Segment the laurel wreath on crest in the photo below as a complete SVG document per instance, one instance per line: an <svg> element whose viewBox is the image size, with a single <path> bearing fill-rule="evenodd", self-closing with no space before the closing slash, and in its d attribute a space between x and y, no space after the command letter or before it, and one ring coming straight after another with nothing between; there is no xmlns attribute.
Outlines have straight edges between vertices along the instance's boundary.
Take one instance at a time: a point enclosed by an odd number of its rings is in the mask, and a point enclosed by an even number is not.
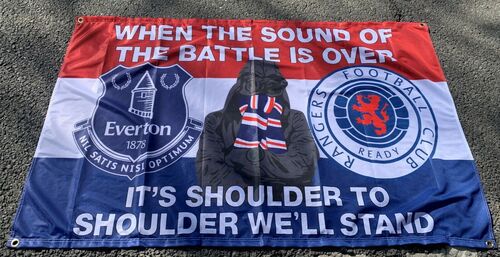
<svg viewBox="0 0 500 257"><path fill-rule="evenodd" d="M175 80L171 85L167 85L165 82L165 79L167 75L167 72L160 77L160 82L162 86L168 90L172 89L177 86L180 80L180 78L178 74L174 74Z"/></svg>
<svg viewBox="0 0 500 257"><path fill-rule="evenodd" d="M127 79L127 81L122 85L121 86L116 83L116 79L118 76L118 74L112 77L112 83L113 87L117 89L118 90L122 90L126 88L130 85L132 79L130 73L126 73Z"/></svg>

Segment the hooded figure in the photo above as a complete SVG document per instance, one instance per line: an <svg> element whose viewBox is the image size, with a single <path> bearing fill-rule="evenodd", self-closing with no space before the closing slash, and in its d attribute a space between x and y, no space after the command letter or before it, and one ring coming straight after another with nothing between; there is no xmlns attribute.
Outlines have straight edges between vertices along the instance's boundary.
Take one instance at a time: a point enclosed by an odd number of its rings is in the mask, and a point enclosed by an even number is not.
<svg viewBox="0 0 500 257"><path fill-rule="evenodd" d="M299 111L290 109L290 102L285 89L288 83L281 74L276 64L264 61L250 61L242 68L236 83L229 92L223 109L206 115L204 128L200 138L196 161L196 166L198 179L200 186L231 186L236 185L244 187L249 186L270 185L279 193L284 185L304 186L310 184L314 173L319 154L303 113ZM254 118L256 123L258 117L260 124L251 125Z"/></svg>

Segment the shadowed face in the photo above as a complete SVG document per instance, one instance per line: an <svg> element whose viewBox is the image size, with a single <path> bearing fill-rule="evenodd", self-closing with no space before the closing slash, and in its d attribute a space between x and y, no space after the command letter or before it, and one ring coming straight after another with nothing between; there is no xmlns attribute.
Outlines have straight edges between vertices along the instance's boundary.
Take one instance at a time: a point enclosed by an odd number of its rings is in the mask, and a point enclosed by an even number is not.
<svg viewBox="0 0 500 257"><path fill-rule="evenodd" d="M270 62L260 61L249 61L243 68L238 78L238 83L240 86L239 93L244 95L265 94L269 96L278 96L283 94L283 92L287 85L287 81L283 77L280 72L276 64Z"/></svg>

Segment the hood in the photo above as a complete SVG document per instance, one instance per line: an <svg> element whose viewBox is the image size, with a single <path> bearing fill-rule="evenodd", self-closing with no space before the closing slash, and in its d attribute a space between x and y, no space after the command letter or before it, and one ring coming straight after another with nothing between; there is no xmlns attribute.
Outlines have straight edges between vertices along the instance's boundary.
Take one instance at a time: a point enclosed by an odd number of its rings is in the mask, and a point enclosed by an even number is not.
<svg viewBox="0 0 500 257"><path fill-rule="evenodd" d="M284 111L282 115L287 116L290 108L288 95L285 89L288 84L286 80L281 74L279 69L276 63L260 60L253 60L246 63L240 72L236 83L229 91L224 107L224 112L235 112L239 113L238 99L243 96L250 96L256 94L265 94L269 96L276 96L283 107Z"/></svg>

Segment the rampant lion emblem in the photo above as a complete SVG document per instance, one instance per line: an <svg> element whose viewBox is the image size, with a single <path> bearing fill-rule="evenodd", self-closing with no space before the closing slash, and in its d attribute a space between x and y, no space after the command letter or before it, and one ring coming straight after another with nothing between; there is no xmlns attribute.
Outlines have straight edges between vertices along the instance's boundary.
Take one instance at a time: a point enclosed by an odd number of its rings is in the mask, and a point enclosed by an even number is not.
<svg viewBox="0 0 500 257"><path fill-rule="evenodd" d="M356 123L364 125L368 125L372 124L375 128L374 130L375 134L379 136L387 133L387 128L386 123L389 119L389 117L386 110L388 106L386 102L380 111L381 117L375 112L379 109L380 97L377 95L369 95L365 96L361 95L356 95L357 106L355 103L352 107L352 109L361 113L362 113L362 118L356 118ZM369 100L366 103L365 99Z"/></svg>

